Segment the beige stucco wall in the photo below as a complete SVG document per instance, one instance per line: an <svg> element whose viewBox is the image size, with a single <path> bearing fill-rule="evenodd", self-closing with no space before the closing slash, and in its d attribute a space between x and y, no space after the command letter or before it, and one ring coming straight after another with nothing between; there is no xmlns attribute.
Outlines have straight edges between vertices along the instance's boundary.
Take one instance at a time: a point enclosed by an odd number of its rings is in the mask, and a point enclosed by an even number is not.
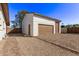
<svg viewBox="0 0 79 59"><path fill-rule="evenodd" d="M32 28L33 24L32 26L33 21L32 23L33 18L33 14L26 14L23 20L22 25L22 32L27 35L30 34L28 33L29 29L28 31L28 26L30 23L30 31L31 37L33 34Z"/></svg>

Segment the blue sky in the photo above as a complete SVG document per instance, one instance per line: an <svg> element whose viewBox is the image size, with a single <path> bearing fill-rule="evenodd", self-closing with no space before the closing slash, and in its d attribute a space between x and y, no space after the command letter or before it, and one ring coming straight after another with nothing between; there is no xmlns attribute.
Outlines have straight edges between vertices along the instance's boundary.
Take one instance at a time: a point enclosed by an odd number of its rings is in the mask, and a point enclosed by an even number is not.
<svg viewBox="0 0 79 59"><path fill-rule="evenodd" d="M69 24L79 24L79 4L77 3L68 3L70 4L66 3L61 4L63 3L10 3L8 4L9 10L10 21L13 20L15 20L15 15L16 15L18 11L25 10L30 12L34 12L44 15L54 18L60 19L62 22L60 23Z"/></svg>

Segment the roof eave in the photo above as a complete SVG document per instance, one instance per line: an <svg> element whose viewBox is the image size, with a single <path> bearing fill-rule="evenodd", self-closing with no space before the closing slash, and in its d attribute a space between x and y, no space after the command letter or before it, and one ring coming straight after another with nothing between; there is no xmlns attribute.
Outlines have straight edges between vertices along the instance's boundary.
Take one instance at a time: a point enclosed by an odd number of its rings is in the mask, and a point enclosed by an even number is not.
<svg viewBox="0 0 79 59"><path fill-rule="evenodd" d="M10 25L9 18L8 6L8 4L6 3L1 3L1 5L4 16L6 23L7 27L8 26Z"/></svg>

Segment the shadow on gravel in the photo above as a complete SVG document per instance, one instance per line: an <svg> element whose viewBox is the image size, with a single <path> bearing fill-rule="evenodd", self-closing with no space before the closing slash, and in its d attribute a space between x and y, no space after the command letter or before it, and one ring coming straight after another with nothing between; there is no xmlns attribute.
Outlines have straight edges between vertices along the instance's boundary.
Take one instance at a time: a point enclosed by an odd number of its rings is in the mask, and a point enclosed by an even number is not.
<svg viewBox="0 0 79 59"><path fill-rule="evenodd" d="M18 45L18 43L16 39L12 38L13 39L6 39L5 43L3 47L3 56L19 56L20 54L19 50L20 52Z"/></svg>

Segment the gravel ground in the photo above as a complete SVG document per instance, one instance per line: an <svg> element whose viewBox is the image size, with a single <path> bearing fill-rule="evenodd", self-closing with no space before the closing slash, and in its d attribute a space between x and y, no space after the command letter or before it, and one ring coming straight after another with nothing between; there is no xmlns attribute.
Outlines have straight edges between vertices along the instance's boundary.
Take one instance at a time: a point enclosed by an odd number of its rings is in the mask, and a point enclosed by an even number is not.
<svg viewBox="0 0 79 59"><path fill-rule="evenodd" d="M53 43L61 46L72 50L78 52L78 56L79 54L79 45L78 47L79 43L79 34L58 34L54 35L46 35L45 37L42 35L39 36L40 39Z"/></svg>
<svg viewBox="0 0 79 59"><path fill-rule="evenodd" d="M28 37L16 36L10 36L6 38L7 39L2 42L4 43L1 42L0 45L2 43L2 45L3 43L2 47L0 47L2 50L1 51L3 52L0 52L0 55L9 56L75 56L79 55L71 51L61 47L54 44L52 44L48 42L41 40L37 38L32 37ZM52 40L56 41L54 40L56 39L58 39L54 37L56 36L52 37ZM42 37L44 40L46 38L46 40L48 39L46 37L48 37L46 36L45 38L43 37L45 36ZM49 42L50 38L48 35L49 40L48 40ZM61 38L60 35L59 38Z"/></svg>

